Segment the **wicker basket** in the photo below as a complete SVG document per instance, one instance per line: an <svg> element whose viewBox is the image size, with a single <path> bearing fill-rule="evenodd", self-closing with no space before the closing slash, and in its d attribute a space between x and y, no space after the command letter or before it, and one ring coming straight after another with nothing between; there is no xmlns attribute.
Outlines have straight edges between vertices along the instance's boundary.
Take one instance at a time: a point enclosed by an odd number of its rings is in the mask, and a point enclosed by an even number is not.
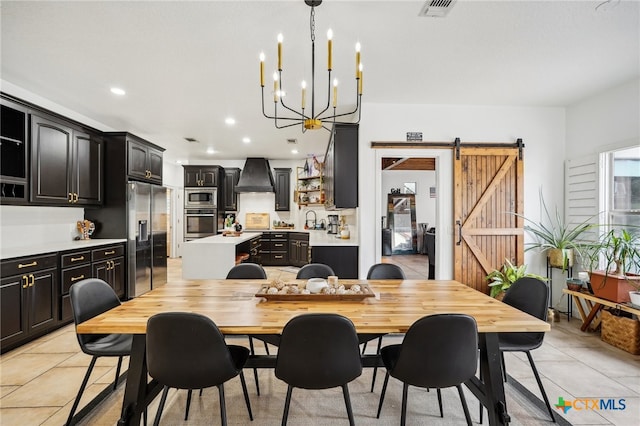
<svg viewBox="0 0 640 426"><path fill-rule="evenodd" d="M608 311L603 310L601 324L602 324L601 333L601 339L606 342L625 351L635 355L640 355L640 323L638 320L624 317L619 317L612 314Z"/></svg>

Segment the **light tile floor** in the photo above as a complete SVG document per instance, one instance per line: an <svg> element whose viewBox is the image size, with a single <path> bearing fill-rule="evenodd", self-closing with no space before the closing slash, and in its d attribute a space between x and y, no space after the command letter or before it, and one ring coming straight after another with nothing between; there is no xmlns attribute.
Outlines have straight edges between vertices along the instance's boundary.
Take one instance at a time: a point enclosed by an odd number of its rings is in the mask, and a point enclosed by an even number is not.
<svg viewBox="0 0 640 426"><path fill-rule="evenodd" d="M570 409L563 417L574 425L640 425L640 356L634 356L602 342L597 334L580 332L578 319L568 322L565 315L561 321L552 323L552 330L546 336L543 346L532 353L552 404L556 404L560 396L566 401L581 399L624 399L625 410L606 410ZM24 425L60 425L64 423L90 359L79 351L73 326L67 326L5 354L0 357L0 422L1 426ZM507 372L538 397L539 392L524 354L506 354ZM82 406L111 382L115 371L115 360L100 359L82 401ZM116 424L123 386L120 386L116 394L96 409L96 413L82 424ZM426 256L395 256L384 260L399 264L405 271L408 278L423 278L426 273ZM520 409L512 406L511 410L516 424L547 424L545 412ZM266 268L270 279L280 278L285 280L294 276L296 269L271 267ZM179 259L171 259L169 263L169 279L181 280L181 264ZM269 423L257 416L254 425L277 423L282 408L279 403ZM508 400L519 399L518 391L508 384L506 388ZM468 400L473 420L477 421L477 404L471 396ZM383 422L379 424L394 424L394 416L390 423ZM190 424L199 424L195 417ZM377 382L381 383L383 375L379 375ZM251 384L251 373L246 377ZM261 371L261 377L270 373Z"/></svg>

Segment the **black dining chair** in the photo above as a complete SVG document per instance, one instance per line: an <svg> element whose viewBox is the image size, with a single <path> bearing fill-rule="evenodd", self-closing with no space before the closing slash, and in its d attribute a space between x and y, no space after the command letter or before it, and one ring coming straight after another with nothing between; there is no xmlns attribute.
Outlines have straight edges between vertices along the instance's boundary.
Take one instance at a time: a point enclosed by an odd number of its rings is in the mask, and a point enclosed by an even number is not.
<svg viewBox="0 0 640 426"><path fill-rule="evenodd" d="M443 417L442 401L440 389L455 386L459 393L467 425L471 425L471 420L461 384L475 375L478 358L478 334L476 321L473 317L462 314L437 314L418 319L408 330L401 344L386 346L381 349L381 357L387 370L380 398L377 414L379 419L390 375L404 382L401 409L401 425L405 426L408 390L409 385L425 388L436 388L441 417Z"/></svg>
<svg viewBox="0 0 640 426"><path fill-rule="evenodd" d="M547 320L550 293L548 285L539 279L531 277L523 277L514 282L505 293L502 302L544 321ZM503 371L503 377L506 381L506 367L504 359L504 352L525 352L552 421L556 422L555 417L530 351L538 348L542 345L545 332L521 332L519 333L498 333ZM482 423L483 408L480 404L480 423Z"/></svg>
<svg viewBox="0 0 640 426"><path fill-rule="evenodd" d="M424 234L426 252L428 257L428 279L432 280L435 279L436 252L435 243L435 228L432 232L428 232Z"/></svg>
<svg viewBox="0 0 640 426"><path fill-rule="evenodd" d="M216 386L219 392L221 421L223 426L227 424L224 390L224 383L239 375L250 420L253 421L250 402L242 369L249 356L249 350L243 346L227 345L221 332L212 320L200 314L189 312L167 312L154 315L148 319L146 337L146 358L149 375L164 387L154 424L158 426L168 393L169 388L188 389L201 389Z"/></svg>
<svg viewBox="0 0 640 426"><path fill-rule="evenodd" d="M117 386L123 357L130 355L133 335L124 334L80 334L76 333L78 342L83 353L91 355L92 358L70 412L66 424L70 425L94 367L98 358L103 357L118 357L115 379L113 383L113 391ZM111 286L101 279L95 278L89 278L75 283L70 287L69 294L75 326L96 316L120 305L120 300ZM146 423L146 410L145 412L145 425Z"/></svg>
<svg viewBox="0 0 640 426"><path fill-rule="evenodd" d="M312 263L305 265L299 270L295 279L325 278L325 280L329 276L335 275L333 269L329 266L325 264L317 263Z"/></svg>
<svg viewBox="0 0 640 426"><path fill-rule="evenodd" d="M267 275L263 267L260 265L252 263L242 263L231 268L226 277L226 279L267 279ZM256 392L259 397L260 392L257 368L254 368L254 378L256 386ZM255 355L253 339L255 337L260 340L259 337L250 335L249 340L250 351L251 355ZM267 342L263 341L266 353L268 355L270 354Z"/></svg>
<svg viewBox="0 0 640 426"><path fill-rule="evenodd" d="M394 264L386 263L377 263L370 267L367 274L367 279L376 279L380 280L395 279L404 280L406 277L401 267ZM362 353L364 355L368 342L377 338L378 342L376 354L379 354L382 342L382 334L359 334L360 343L364 343ZM376 366L373 371L373 375L371 387L371 393L374 389L378 366Z"/></svg>
<svg viewBox="0 0 640 426"><path fill-rule="evenodd" d="M282 422L283 426L287 424L289 409L293 388L314 389L326 389L341 386L350 424L354 424L353 414L347 384L362 374L362 367L357 334L353 323L347 318L337 314L304 314L291 319L283 329L277 357L275 372L276 377L288 385Z"/></svg>

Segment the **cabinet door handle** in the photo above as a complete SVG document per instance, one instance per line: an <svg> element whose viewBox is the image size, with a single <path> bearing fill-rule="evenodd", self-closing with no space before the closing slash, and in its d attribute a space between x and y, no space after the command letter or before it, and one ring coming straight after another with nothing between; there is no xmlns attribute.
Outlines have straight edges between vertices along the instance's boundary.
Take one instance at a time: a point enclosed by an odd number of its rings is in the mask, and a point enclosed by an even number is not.
<svg viewBox="0 0 640 426"><path fill-rule="evenodd" d="M115 269L115 263L114 261L110 261L111 265L111 269Z"/></svg>
<svg viewBox="0 0 640 426"><path fill-rule="evenodd" d="M24 268L27 267L37 266L37 261L33 261L33 262L26 264L18 264L18 269Z"/></svg>
<svg viewBox="0 0 640 426"><path fill-rule="evenodd" d="M111 255L115 254L115 250L111 250L113 251L107 251L109 252L105 251L104 254L105 255Z"/></svg>
<svg viewBox="0 0 640 426"><path fill-rule="evenodd" d="M32 287L34 285L35 281L35 276L32 274L29 275L30 279L29 287Z"/></svg>
<svg viewBox="0 0 640 426"><path fill-rule="evenodd" d="M29 281L27 275L23 275L22 278L23 281L24 279L24 282L22 286L22 288L27 288L28 286Z"/></svg>
<svg viewBox="0 0 640 426"><path fill-rule="evenodd" d="M74 193L74 198L73 202L76 203L78 202L78 197L79 199L78 193Z"/></svg>
<svg viewBox="0 0 640 426"><path fill-rule="evenodd" d="M75 258L71 258L70 260L71 262L80 261L85 259L85 258L82 254L82 256Z"/></svg>
<svg viewBox="0 0 640 426"><path fill-rule="evenodd" d="M71 203L73 202L73 195L70 191L68 194L68 202Z"/></svg>
<svg viewBox="0 0 640 426"><path fill-rule="evenodd" d="M72 277L70 281L73 282L84 279L85 277L84 273L83 275L81 275L77 277Z"/></svg>

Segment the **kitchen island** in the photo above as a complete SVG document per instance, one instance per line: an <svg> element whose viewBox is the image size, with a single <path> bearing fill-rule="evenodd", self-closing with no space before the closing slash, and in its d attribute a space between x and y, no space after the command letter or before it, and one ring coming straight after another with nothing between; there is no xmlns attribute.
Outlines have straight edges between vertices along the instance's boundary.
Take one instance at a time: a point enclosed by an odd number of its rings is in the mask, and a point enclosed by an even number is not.
<svg viewBox="0 0 640 426"><path fill-rule="evenodd" d="M254 238L262 236L262 232L244 232L240 235L235 237L218 235L185 242L182 249L183 279L224 279L229 271L235 264L237 247ZM341 239L324 231L301 231L292 230L283 232L309 232L309 245L312 249L316 247L358 247L358 239L352 232L351 239ZM355 249L356 257L357 264L357 249Z"/></svg>

